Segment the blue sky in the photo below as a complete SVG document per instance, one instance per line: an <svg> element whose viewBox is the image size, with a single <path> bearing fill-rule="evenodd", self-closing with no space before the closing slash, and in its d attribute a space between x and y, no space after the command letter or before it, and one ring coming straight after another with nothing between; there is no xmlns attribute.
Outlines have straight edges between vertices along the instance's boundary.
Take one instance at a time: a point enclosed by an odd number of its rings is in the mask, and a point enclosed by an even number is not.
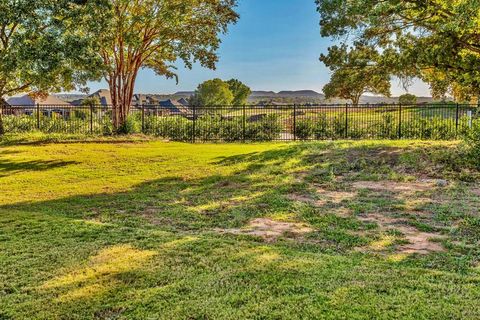
<svg viewBox="0 0 480 320"><path fill-rule="evenodd" d="M168 80L156 75L151 70L142 70L139 75L136 86L136 92L147 93L172 93L177 91L194 90L200 82L214 78L221 78L227 80L231 78L236 78L246 83L254 90L274 90L272 91L310 89L321 92L322 88L329 80L330 75L329 71L318 59L321 53L326 52L328 47L333 44L332 39L321 39L320 34L319 19L314 0L239 0L238 11L241 17L236 25L230 26L229 33L222 37L223 42L218 52L220 60L215 71L196 66L191 70L185 69L182 63L178 63L179 85L173 80ZM415 83L409 91L418 95L429 95L428 87L420 83ZM392 92L395 96L405 91L398 85L398 81L393 81ZM105 83L90 83L91 91L107 87Z"/></svg>

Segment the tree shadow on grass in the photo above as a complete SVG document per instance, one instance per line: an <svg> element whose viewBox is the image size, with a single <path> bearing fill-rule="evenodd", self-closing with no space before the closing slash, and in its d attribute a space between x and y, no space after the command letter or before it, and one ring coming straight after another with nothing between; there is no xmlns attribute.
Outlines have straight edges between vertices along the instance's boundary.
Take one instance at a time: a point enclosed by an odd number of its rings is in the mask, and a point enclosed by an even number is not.
<svg viewBox="0 0 480 320"><path fill-rule="evenodd" d="M304 166L304 175L310 175L310 182L330 184L330 177L317 174L326 166L337 165L336 173L340 175L354 171L376 174L375 169L370 172L360 164L352 164L350 160L364 157L363 148L346 151L329 150L323 146L310 152L307 145L294 145L282 149L219 159L216 165L245 164L244 168L228 175L215 174L204 178L168 177L136 185L130 191L111 194L89 194L48 201L19 203L0 207L0 215L9 216L35 215L32 224L13 228L22 240L27 237L40 237L34 248L18 244L20 252L34 251L44 259L42 249L64 264L57 253L66 241L75 256L80 249L87 251L68 264L67 270L50 271L54 276L39 284L35 295L43 300L47 309L50 299L57 300L52 309L59 315L79 314L86 317L110 315L135 317L137 309L144 316L165 313L178 318L211 318L235 315L239 318L246 315L268 317L276 309L288 310L283 315L292 317L298 313L295 307L307 308L322 299L342 302L336 307L345 312L360 307L365 308L365 297L358 292L367 292L372 310L365 311L366 316L376 308L402 307L404 312L419 312L408 303L422 301L423 305L451 303L452 290L442 288L457 275L436 272L434 277L426 270L412 271L397 264L373 259L367 255L344 253L361 242L361 237L350 234L363 226L354 218L337 217L332 211L339 206L361 206L360 211L391 209L393 194L382 195L379 199L363 192L347 202L336 204L328 202L317 207L287 198L290 193L308 190L283 171L282 165L294 158ZM214 228L237 228L246 225L250 219L265 216L294 219L308 223L318 230L306 243L295 244L285 243L267 244L242 237L214 233ZM467 295L470 286L459 284L455 291ZM55 225L47 226L51 221L66 224L69 229L64 231ZM350 303L343 303L341 298L347 292L352 292ZM53 218L40 226L38 221L42 216ZM258 310L257 301L264 301L265 309ZM395 166L398 162L388 160L384 166ZM405 296L405 305L396 303ZM278 174L272 174L272 167L277 167ZM396 201L393 206L402 206L402 202ZM476 301L471 294L467 301ZM325 255L311 254L319 252L329 253ZM428 290L428 296L422 291L417 288Z"/></svg>
<svg viewBox="0 0 480 320"><path fill-rule="evenodd" d="M79 163L75 161L67 161L45 160L47 161L42 160L22 161L23 162L16 161L12 161L4 159L0 159L0 177L22 172L37 171L45 171L77 164Z"/></svg>
<svg viewBox="0 0 480 320"><path fill-rule="evenodd" d="M330 143L292 145L278 149L215 159L213 165L227 166L235 164L244 163L237 171L227 175L216 174L198 179L190 179L186 177L168 177L135 185L129 191L110 194L88 194L41 202L29 202L6 205L0 209L47 214L102 223L112 223L125 226L150 228L174 232L213 232L218 229L244 228L253 219L266 217L277 220L306 223L316 230L299 245L309 244L333 252L345 252L365 243L366 239L358 232L365 228L364 223L358 220L355 214L337 215L340 208L356 213L379 211L401 211L406 204L389 193L376 198L360 193L338 205L325 200L321 205L313 205L308 201L292 201L291 194L307 194L313 183L335 190L348 187L353 178L377 178L390 173L385 170L393 170L402 163L398 160L401 155L397 147L348 147L336 149L329 148ZM287 172L284 165L293 159L302 168L302 172ZM299 175L299 179L292 179L292 175Z"/></svg>

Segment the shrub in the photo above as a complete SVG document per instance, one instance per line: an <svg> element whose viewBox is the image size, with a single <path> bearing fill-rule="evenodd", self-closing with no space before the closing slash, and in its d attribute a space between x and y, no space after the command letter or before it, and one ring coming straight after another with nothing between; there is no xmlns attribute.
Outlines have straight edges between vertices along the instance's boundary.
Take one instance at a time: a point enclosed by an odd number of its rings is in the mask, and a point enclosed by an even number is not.
<svg viewBox="0 0 480 320"><path fill-rule="evenodd" d="M345 137L346 128L346 124L345 117L346 117L345 113L341 113L341 114L335 116L333 120L333 131L332 138L335 139L340 139Z"/></svg>
<svg viewBox="0 0 480 320"><path fill-rule="evenodd" d="M21 133L35 131L36 129L36 118L32 116L23 115L21 116L3 116L3 123L5 132L12 133Z"/></svg>
<svg viewBox="0 0 480 320"><path fill-rule="evenodd" d="M396 123L394 115L390 113L385 113L382 117L382 121L379 123L377 128L378 132L378 136L379 138L388 139L393 139L398 138L398 123Z"/></svg>
<svg viewBox="0 0 480 320"><path fill-rule="evenodd" d="M152 134L163 138L168 139L175 141L190 141L192 136L192 129L193 131L192 121L182 117L174 116L168 116L162 117L150 116L145 118L145 129L146 133Z"/></svg>
<svg viewBox="0 0 480 320"><path fill-rule="evenodd" d="M135 115L130 115L122 125L117 131L118 134L130 134L137 133L141 131L141 123L136 119Z"/></svg>
<svg viewBox="0 0 480 320"><path fill-rule="evenodd" d="M195 136L201 140L216 140L220 139L220 135L222 130L222 119L220 115L206 114L196 119L195 128Z"/></svg>
<svg viewBox="0 0 480 320"><path fill-rule="evenodd" d="M238 141L242 140L243 136L243 129L242 122L237 119L231 119L233 120L228 120L223 122L221 126L221 130L220 137L223 141L230 142Z"/></svg>
<svg viewBox="0 0 480 320"><path fill-rule="evenodd" d="M326 138L331 134L331 130L329 129L329 125L326 113L322 113L319 117L319 118L314 125L314 134L316 139L322 139Z"/></svg>
<svg viewBox="0 0 480 320"><path fill-rule="evenodd" d="M269 114L261 120L257 122L252 122L247 124L246 129L246 139L252 141L271 141L278 138L282 130L282 126L280 124L278 120L280 116L273 114Z"/></svg>
<svg viewBox="0 0 480 320"><path fill-rule="evenodd" d="M310 119L303 119L298 121L297 120L296 126L296 130L295 130L297 138L301 140L307 140L311 138L314 134L315 132L315 123Z"/></svg>
<svg viewBox="0 0 480 320"><path fill-rule="evenodd" d="M475 121L472 128L469 132L465 137L465 140L468 147L469 153L470 158L474 165L478 167L480 167L480 121Z"/></svg>

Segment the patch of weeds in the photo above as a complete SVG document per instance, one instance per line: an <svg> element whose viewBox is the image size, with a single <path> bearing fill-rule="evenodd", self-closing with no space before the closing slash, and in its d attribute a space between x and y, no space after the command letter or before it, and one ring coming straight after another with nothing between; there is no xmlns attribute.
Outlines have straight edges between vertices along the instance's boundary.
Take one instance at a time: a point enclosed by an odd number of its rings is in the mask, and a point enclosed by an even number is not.
<svg viewBox="0 0 480 320"><path fill-rule="evenodd" d="M409 224L417 229L422 232L438 232L439 230L439 229L432 226L424 222L423 222L416 220L409 220Z"/></svg>
<svg viewBox="0 0 480 320"><path fill-rule="evenodd" d="M480 217L477 217L467 216L459 222L457 227L456 229L457 237L459 234L462 238L466 238L470 240L468 241L475 242L479 242L480 240Z"/></svg>

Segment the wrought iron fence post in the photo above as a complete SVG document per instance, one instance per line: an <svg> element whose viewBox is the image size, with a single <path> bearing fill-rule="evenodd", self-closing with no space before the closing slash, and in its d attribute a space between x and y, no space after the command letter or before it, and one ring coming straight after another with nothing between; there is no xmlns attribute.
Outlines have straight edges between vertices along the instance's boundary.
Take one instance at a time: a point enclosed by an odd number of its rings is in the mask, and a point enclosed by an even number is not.
<svg viewBox="0 0 480 320"><path fill-rule="evenodd" d="M246 140L246 106L244 103L243 108L243 113L242 130L242 140L244 144Z"/></svg>
<svg viewBox="0 0 480 320"><path fill-rule="evenodd" d="M456 137L458 137L459 125L459 103L457 103L456 106L456 120L455 124L456 130L455 128L456 132Z"/></svg>
<svg viewBox="0 0 480 320"><path fill-rule="evenodd" d="M92 103L91 105L90 103L90 133L93 134L93 108L94 108Z"/></svg>
<svg viewBox="0 0 480 320"><path fill-rule="evenodd" d="M36 118L37 122L37 128L39 131L40 127L40 105L38 102L36 106L37 120Z"/></svg>
<svg viewBox="0 0 480 320"><path fill-rule="evenodd" d="M196 111L196 105L193 105L193 124L191 140L193 144L194 143L196 142Z"/></svg>
<svg viewBox="0 0 480 320"><path fill-rule="evenodd" d="M400 102L398 105L398 139L402 139L402 105Z"/></svg>
<svg viewBox="0 0 480 320"><path fill-rule="evenodd" d="M345 132L344 136L346 140L348 137L348 127L349 123L348 118L348 103L346 103L345 108Z"/></svg>
<svg viewBox="0 0 480 320"><path fill-rule="evenodd" d="M296 104L294 104L293 109L293 131L294 141L298 140L297 139L296 124L297 111L297 107Z"/></svg>
<svg viewBox="0 0 480 320"><path fill-rule="evenodd" d="M141 117L142 121L141 119L142 123L142 132L144 135L145 131L145 107L142 103L142 113Z"/></svg>
<svg viewBox="0 0 480 320"><path fill-rule="evenodd" d="M401 139L402 137L402 104L399 104L399 115L398 132L398 139Z"/></svg>

